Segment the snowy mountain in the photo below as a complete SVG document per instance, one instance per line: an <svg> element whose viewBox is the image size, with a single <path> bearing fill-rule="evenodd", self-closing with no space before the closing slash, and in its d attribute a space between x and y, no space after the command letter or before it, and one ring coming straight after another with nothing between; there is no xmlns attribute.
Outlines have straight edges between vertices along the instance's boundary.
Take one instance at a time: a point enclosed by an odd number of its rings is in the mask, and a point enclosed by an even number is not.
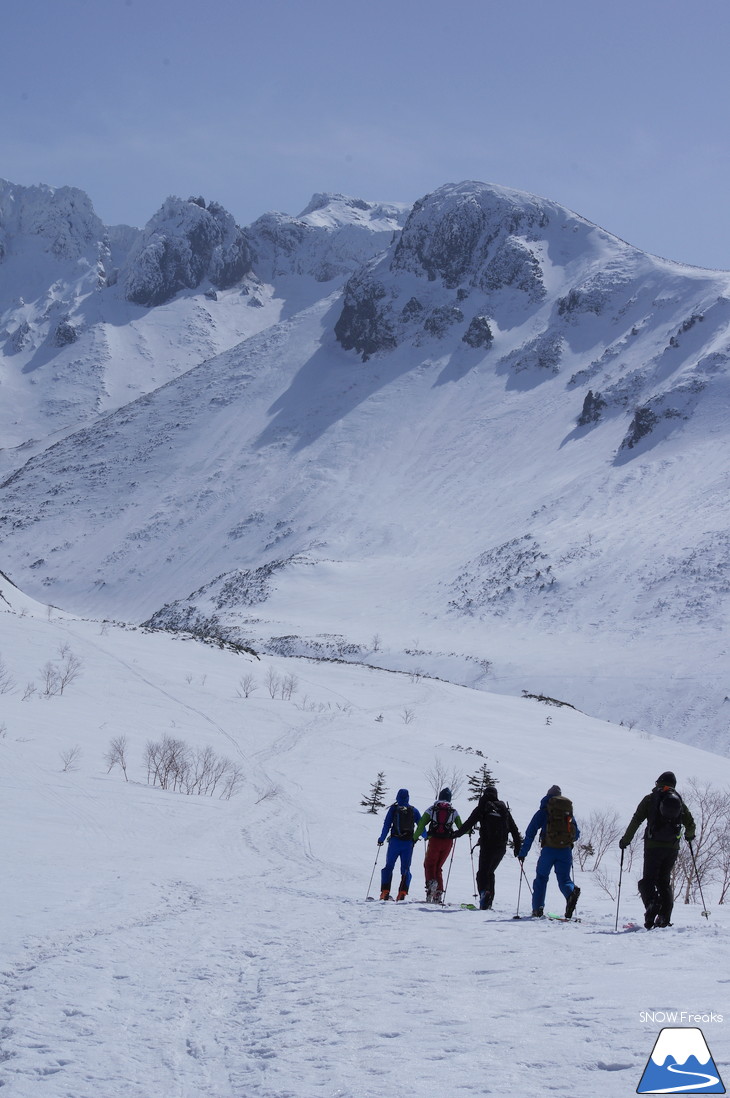
<svg viewBox="0 0 730 1098"><path fill-rule="evenodd" d="M300 286L282 292L272 258L291 237L298 240L298 267L311 267L321 296L385 246L404 219L404 209L319 194L299 218L272 214L246 231L221 206L201 198L169 198L143 229L103 226L86 195L72 188L22 187L0 180L0 385L4 397L0 410L0 472L8 472L53 441L142 395L279 320L287 300Z"/></svg>
<svg viewBox="0 0 730 1098"><path fill-rule="evenodd" d="M299 219L265 216L246 232L262 322L259 331L33 457L0 485L5 569L28 592L73 611L228 637L269 652L355 659L517 694L524 690L565 699L585 711L727 751L726 629L728 618L727 438L730 274L689 268L644 254L555 203L491 185L449 185L418 202L396 236L397 208L317 197ZM186 292L151 312L153 331L162 331L159 312L190 300ZM251 312L234 288L230 313Z"/></svg>

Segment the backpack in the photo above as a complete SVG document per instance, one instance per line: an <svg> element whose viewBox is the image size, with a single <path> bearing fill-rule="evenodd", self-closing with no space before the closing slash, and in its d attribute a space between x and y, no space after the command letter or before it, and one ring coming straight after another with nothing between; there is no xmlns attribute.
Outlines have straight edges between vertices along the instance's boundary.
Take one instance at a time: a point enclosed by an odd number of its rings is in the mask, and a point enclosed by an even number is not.
<svg viewBox="0 0 730 1098"><path fill-rule="evenodd" d="M682 824L681 819L684 805L681 796L671 786L657 791L653 796L652 812L648 820L647 837L651 840L660 842L673 843L679 838Z"/></svg>
<svg viewBox="0 0 730 1098"><path fill-rule="evenodd" d="M398 805L397 803L392 806L395 809L391 829L391 838L398 839L412 839L415 831L415 819L413 807L410 805Z"/></svg>
<svg viewBox="0 0 730 1098"><path fill-rule="evenodd" d="M561 795L553 795L546 804L547 820L542 839L542 845L553 848L567 848L572 846L576 839L576 826L573 817L573 807L570 799Z"/></svg>
<svg viewBox="0 0 730 1098"><path fill-rule="evenodd" d="M506 847L509 830L507 821L508 809L506 804L498 800L488 801L487 806L480 820L480 844L497 846L504 843Z"/></svg>
<svg viewBox="0 0 730 1098"><path fill-rule="evenodd" d="M445 801L438 801L429 810L429 814L431 818L428 829L428 834L429 838L450 838L453 830L452 825L456 815L456 811L451 804Z"/></svg>

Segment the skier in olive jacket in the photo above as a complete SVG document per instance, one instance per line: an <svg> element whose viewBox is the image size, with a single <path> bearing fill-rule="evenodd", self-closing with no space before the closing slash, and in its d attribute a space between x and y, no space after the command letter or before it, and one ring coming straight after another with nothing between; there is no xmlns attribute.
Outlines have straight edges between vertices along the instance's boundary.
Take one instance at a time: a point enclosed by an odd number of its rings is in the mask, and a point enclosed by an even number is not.
<svg viewBox="0 0 730 1098"><path fill-rule="evenodd" d="M645 928L669 926L674 903L674 897L671 882L671 873L679 853L681 832L683 826L686 841L691 844L696 832L695 822L687 806L676 791L676 778L673 772L666 771L659 776L652 791L641 800L619 844L622 851L630 844L641 823L645 821L643 875L637 886L645 908Z"/></svg>

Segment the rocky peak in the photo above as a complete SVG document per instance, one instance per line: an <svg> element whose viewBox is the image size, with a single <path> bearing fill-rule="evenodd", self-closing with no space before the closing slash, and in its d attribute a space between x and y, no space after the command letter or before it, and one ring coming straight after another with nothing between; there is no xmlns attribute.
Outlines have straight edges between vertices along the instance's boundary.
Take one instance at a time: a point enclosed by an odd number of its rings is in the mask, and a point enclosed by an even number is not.
<svg viewBox="0 0 730 1098"><path fill-rule="evenodd" d="M409 207L398 204L375 203L339 194L317 193L298 217L276 212L266 214L251 225L249 231L256 258L254 262L256 273L265 281L275 282L279 277L290 275L307 275L322 283L348 277L391 244L395 233L399 233L406 218Z"/></svg>
<svg viewBox="0 0 730 1098"><path fill-rule="evenodd" d="M447 185L416 202L398 240L382 260L357 273L347 284L343 309L335 331L344 349L355 349L365 358L378 351L389 350L406 340L417 343L429 335L441 338L459 324L459 339L472 346L491 345L491 319L511 328L524 322L549 297L548 276L572 263L583 271L606 258L602 252L625 255L633 250L565 208L535 196L483 183L466 182ZM583 308L589 288L601 297L603 293L593 284L576 289L576 300ZM550 277L552 287L564 281Z"/></svg>
<svg viewBox="0 0 730 1098"><path fill-rule="evenodd" d="M185 201L171 196L147 225L129 257L123 276L127 300L149 307L166 303L181 290L197 288L207 278L216 289L225 289L235 284L251 269L251 254L246 234L223 207L213 201L207 205L202 197L194 197Z"/></svg>
<svg viewBox="0 0 730 1098"><path fill-rule="evenodd" d="M105 243L106 232L103 224L95 213L90 199L83 191L72 187L53 188L47 185L23 186L0 180L0 240L3 244L3 254L7 253L8 243L12 238L14 248L22 247L22 238L38 237L45 251L58 260L77 260L84 257L96 260Z"/></svg>

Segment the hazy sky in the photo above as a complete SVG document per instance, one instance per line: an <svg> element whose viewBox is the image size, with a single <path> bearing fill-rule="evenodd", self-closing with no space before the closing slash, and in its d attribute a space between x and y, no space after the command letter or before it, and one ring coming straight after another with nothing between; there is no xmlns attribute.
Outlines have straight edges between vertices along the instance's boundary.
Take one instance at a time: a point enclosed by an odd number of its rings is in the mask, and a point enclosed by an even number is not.
<svg viewBox="0 0 730 1098"><path fill-rule="evenodd" d="M562 203L640 248L683 262L730 269L730 215L726 190L730 176L729 3L724 0L395 0L7 0L3 6L0 78L0 176L20 184L76 185L87 192L105 223L145 224L169 193L221 201L243 226L271 208L298 214L315 191L339 191L368 199L410 202L444 183L475 179L526 190Z"/></svg>

